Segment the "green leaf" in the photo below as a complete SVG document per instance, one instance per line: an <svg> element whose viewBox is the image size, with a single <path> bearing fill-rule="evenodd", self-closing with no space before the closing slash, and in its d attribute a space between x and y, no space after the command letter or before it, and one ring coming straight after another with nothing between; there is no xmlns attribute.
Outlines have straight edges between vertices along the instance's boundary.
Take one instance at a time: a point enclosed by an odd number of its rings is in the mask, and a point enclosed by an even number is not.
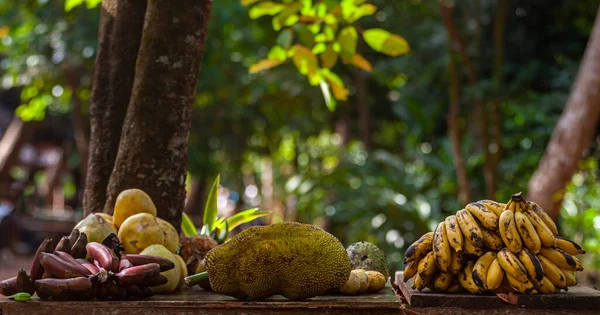
<svg viewBox="0 0 600 315"><path fill-rule="evenodd" d="M377 7L375 5L371 4L363 4L352 12L347 19L346 19L348 23L353 23L363 17L372 15L377 11Z"/></svg>
<svg viewBox="0 0 600 315"><path fill-rule="evenodd" d="M293 4L288 5L278 14L273 18L272 23L273 28L276 32L280 30L285 26L289 26L295 24L299 18L296 14L300 10L300 5L296 3L291 3Z"/></svg>
<svg viewBox="0 0 600 315"><path fill-rule="evenodd" d="M348 19L353 12L357 10L357 8L354 2L354 0L342 0L340 4L342 11L342 16L344 19Z"/></svg>
<svg viewBox="0 0 600 315"><path fill-rule="evenodd" d="M231 231L238 226L252 221L255 219L271 214L271 211L259 211L258 208L251 208L253 209L248 209L240 212L230 217L219 225L220 230L224 228L226 223L229 231Z"/></svg>
<svg viewBox="0 0 600 315"><path fill-rule="evenodd" d="M285 49L280 46L276 45L277 46L272 47L267 56L268 59L285 61L287 58L287 54Z"/></svg>
<svg viewBox="0 0 600 315"><path fill-rule="evenodd" d="M250 66L249 71L250 74L258 73L258 72L275 67L283 63L284 61L277 59L264 59Z"/></svg>
<svg viewBox="0 0 600 315"><path fill-rule="evenodd" d="M346 100L349 93L340 77L336 74L328 69L323 69L321 72L322 74L327 80L330 86L334 96L338 100Z"/></svg>
<svg viewBox="0 0 600 315"><path fill-rule="evenodd" d="M216 228L215 224L216 222L218 211L217 203L218 191L220 183L220 175L218 175L215 180L208 196L207 201L205 207L203 221L203 231L206 226L206 232L210 233Z"/></svg>
<svg viewBox="0 0 600 315"><path fill-rule="evenodd" d="M96 7L103 1L101 0L85 0L86 6L89 9L91 9Z"/></svg>
<svg viewBox="0 0 600 315"><path fill-rule="evenodd" d="M277 44L282 47L284 48L288 48L291 44L293 39L293 30L291 29L286 29L282 31L281 31L278 36L276 40Z"/></svg>
<svg viewBox="0 0 600 315"><path fill-rule="evenodd" d="M186 237L191 237L197 235L198 235L197 230L193 223L187 214L183 213L182 214L181 229Z"/></svg>
<svg viewBox="0 0 600 315"><path fill-rule="evenodd" d="M262 1L260 0L241 0L241 4L244 6L247 6L259 1Z"/></svg>
<svg viewBox="0 0 600 315"><path fill-rule="evenodd" d="M322 66L322 67L327 68L332 68L337 62L337 58L338 60L339 53L334 50L332 44L329 44L326 49L324 53L320 55Z"/></svg>
<svg viewBox="0 0 600 315"><path fill-rule="evenodd" d="M67 12L71 10L71 9L84 3L85 0L66 0L64 10Z"/></svg>
<svg viewBox="0 0 600 315"><path fill-rule="evenodd" d="M309 76L309 80L311 76L318 75L318 66L317 57L313 54L311 50L301 45L297 44L296 46L296 51L293 57L293 60L300 73Z"/></svg>
<svg viewBox="0 0 600 315"><path fill-rule="evenodd" d="M329 110L333 112L335 110L336 106L336 102L334 98L332 98L328 83L324 80L321 80L320 83L321 90L325 100L326 105Z"/></svg>
<svg viewBox="0 0 600 315"><path fill-rule="evenodd" d="M252 7L249 12L249 15L251 19L256 19L262 16L267 15L274 15L280 12L284 7L284 5L269 1L265 1L267 2L262 2Z"/></svg>
<svg viewBox="0 0 600 315"><path fill-rule="evenodd" d="M313 54L317 55L322 53L326 51L327 47L328 46L324 43L317 43L312 49Z"/></svg>
<svg viewBox="0 0 600 315"><path fill-rule="evenodd" d="M367 44L376 51L381 52L390 56L398 56L405 53L409 52L410 48L408 42L403 38L399 36L382 29L375 28L363 31L363 37Z"/></svg>
<svg viewBox="0 0 600 315"><path fill-rule="evenodd" d="M338 40L337 41L340 45L340 54L342 57L350 60L356 52L358 34L356 30L353 26L348 26L341 30L338 36Z"/></svg>

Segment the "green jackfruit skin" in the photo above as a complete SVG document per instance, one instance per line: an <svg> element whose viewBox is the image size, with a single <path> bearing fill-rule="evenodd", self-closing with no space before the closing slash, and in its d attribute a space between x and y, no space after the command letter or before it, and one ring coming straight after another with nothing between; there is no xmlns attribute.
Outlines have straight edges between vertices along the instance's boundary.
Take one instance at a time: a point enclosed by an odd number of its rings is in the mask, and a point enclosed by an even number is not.
<svg viewBox="0 0 600 315"><path fill-rule="evenodd" d="M374 244L362 241L351 245L346 249L351 262L352 269L363 269L366 271L377 271L383 274L386 280L389 277L388 266L385 252Z"/></svg>
<svg viewBox="0 0 600 315"><path fill-rule="evenodd" d="M268 226L259 226L246 229L227 242L212 249L206 256L206 263L211 286L215 292L231 296L241 300L250 299L260 300L279 293L290 300L302 300L312 297L329 293L341 287L349 279L351 268L349 259L344 247L336 237L315 226L293 222L285 222Z"/></svg>

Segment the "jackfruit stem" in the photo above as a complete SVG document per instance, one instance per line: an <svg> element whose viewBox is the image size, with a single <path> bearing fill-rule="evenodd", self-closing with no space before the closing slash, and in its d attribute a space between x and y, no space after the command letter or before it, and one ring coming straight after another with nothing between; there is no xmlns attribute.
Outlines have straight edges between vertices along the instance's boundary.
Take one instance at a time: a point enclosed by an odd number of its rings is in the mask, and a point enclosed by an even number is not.
<svg viewBox="0 0 600 315"><path fill-rule="evenodd" d="M199 273L184 278L184 280L187 286L190 287L194 286L205 280L208 280L208 272L206 271Z"/></svg>

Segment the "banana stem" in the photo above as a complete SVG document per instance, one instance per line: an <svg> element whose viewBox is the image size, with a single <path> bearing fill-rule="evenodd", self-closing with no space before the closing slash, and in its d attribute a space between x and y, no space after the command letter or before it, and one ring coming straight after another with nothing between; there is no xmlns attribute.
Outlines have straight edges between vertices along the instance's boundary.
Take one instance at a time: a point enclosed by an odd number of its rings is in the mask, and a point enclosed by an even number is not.
<svg viewBox="0 0 600 315"><path fill-rule="evenodd" d="M205 280L208 280L208 272L206 271L199 273L189 276L183 279L188 287L192 287L192 286L196 285Z"/></svg>

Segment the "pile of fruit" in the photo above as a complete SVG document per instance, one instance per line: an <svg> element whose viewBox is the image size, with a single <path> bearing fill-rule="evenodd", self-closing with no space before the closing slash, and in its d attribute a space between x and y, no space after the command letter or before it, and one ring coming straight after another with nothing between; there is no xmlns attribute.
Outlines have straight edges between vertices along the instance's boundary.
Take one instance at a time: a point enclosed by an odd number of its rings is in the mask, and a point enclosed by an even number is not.
<svg viewBox="0 0 600 315"><path fill-rule="evenodd" d="M146 193L138 189L128 189L120 193L115 203L114 216L103 213L93 213L78 223L68 237L62 237L56 245L51 239L44 240L35 255L29 273L22 269L16 277L0 282L0 294L10 296L19 293L31 295L36 292L40 298L50 298L60 300L79 300L83 299L118 300L143 298L158 293L170 293L181 287L187 274L186 265L182 257L176 254L180 247L178 231L169 223L158 217L155 205Z"/></svg>
<svg viewBox="0 0 600 315"><path fill-rule="evenodd" d="M576 284L575 272L583 270L580 260L574 256L586 253L578 244L558 235L557 227L545 211L534 202L526 201L519 192L512 196L507 204L489 200L483 200L469 204L454 215L449 216L437 226L436 230L425 234L408 248L405 253L404 282L414 277L414 288L420 290L428 288L436 292L456 292L467 291L473 294L517 292L528 294L546 294L558 292Z"/></svg>
<svg viewBox="0 0 600 315"><path fill-rule="evenodd" d="M175 264L169 260L155 256L135 254L120 254L120 244L113 233L107 237L103 243L88 242L86 234L75 229L69 237L63 237L55 246L50 238L45 239L38 248L28 274L24 269L20 269L17 276L0 282L0 294L8 296L17 294L30 296L37 292L38 296L43 299L66 300L83 300L96 298L100 300L117 300L136 299L154 295L152 287L164 285L168 282L168 278L159 273L175 268Z"/></svg>

